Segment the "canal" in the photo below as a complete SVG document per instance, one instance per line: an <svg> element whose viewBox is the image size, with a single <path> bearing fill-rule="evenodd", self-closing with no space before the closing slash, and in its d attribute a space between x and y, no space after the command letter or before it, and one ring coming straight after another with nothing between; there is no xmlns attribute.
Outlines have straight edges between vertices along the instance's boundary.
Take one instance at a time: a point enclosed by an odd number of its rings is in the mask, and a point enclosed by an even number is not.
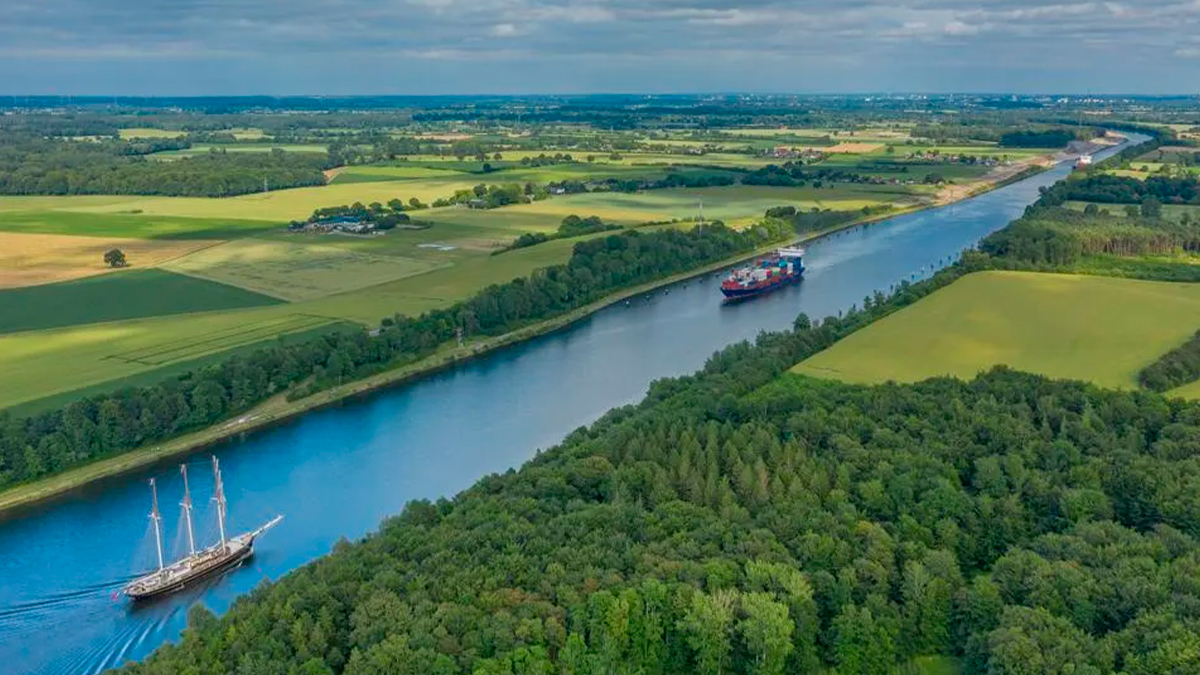
<svg viewBox="0 0 1200 675"><path fill-rule="evenodd" d="M460 368L337 407L320 411L219 447L232 532L253 528L279 512L286 518L259 542L257 555L242 568L202 586L146 606L131 607L116 594L125 581L155 565L147 478L157 476L168 552L178 554L187 546L176 505L183 493L176 462L96 484L0 521L0 673L90 674L145 655L181 634L189 606L199 601L219 613L263 579L274 579L330 550L340 538L358 539L412 499L451 496L487 474L514 468L613 407L640 400L652 379L694 372L717 349L765 331L787 328L801 311L815 318L835 314L900 281L926 277L989 233L1006 225L1038 197L1038 189L1062 178L1071 168L1064 166L963 202L840 232L808 245L804 282L747 303L723 306L716 275L687 281L603 310L566 330L501 351ZM198 537L208 543L217 535L208 454L188 458Z"/></svg>

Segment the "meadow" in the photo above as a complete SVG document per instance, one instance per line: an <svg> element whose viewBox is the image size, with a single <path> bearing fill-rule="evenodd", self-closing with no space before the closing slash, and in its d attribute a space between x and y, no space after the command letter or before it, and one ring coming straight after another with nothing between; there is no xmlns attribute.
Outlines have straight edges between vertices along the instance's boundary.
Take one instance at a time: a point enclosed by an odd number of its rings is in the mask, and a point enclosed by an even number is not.
<svg viewBox="0 0 1200 675"><path fill-rule="evenodd" d="M290 305L283 304L248 309L166 316L0 335L0 372L4 373L4 387L0 387L0 408L87 388L200 358L274 339L280 335L311 330L338 322L336 318L308 315L297 311Z"/></svg>
<svg viewBox="0 0 1200 675"><path fill-rule="evenodd" d="M0 291L0 333L38 330L120 320L271 305L279 303L277 299L232 286L216 283L156 269L126 271L79 280Z"/></svg>
<svg viewBox="0 0 1200 675"><path fill-rule="evenodd" d="M211 245L208 240L160 240L5 232L0 230L0 290L53 283L114 272L127 272L129 268L115 270L104 262L104 253L112 248L118 248L124 252L128 263L134 268L149 268Z"/></svg>
<svg viewBox="0 0 1200 675"><path fill-rule="evenodd" d="M289 241L278 238L270 240L246 239L231 241L165 264L166 269L290 301L302 301L354 290L428 272L439 266L436 262L392 255L378 255L304 241L318 238L304 235L290 235ZM339 235L331 235L320 239L333 239Z"/></svg>
<svg viewBox="0 0 1200 675"><path fill-rule="evenodd" d="M856 210L889 202L914 203L919 199L920 191L904 186L839 184L824 188L801 187L734 186L703 188L683 188L632 193L601 192L566 196L508 208L513 213L550 214L559 219L569 214L596 215L609 222L626 223L695 218L702 210L705 218L734 222L762 216L767 209L775 206L790 205L805 209L816 208L839 210Z"/></svg>
<svg viewBox="0 0 1200 675"><path fill-rule="evenodd" d="M858 383L909 382L945 375L968 379L997 364L1058 378L1085 380L1105 387L1136 388L1136 372L1190 337L1200 325L1200 286L1102 277L1014 272L984 272L968 275L911 306L866 327L792 368L797 373Z"/></svg>
<svg viewBox="0 0 1200 675"><path fill-rule="evenodd" d="M78 205L70 198L64 198L61 206L48 206L42 210L32 211L4 210L0 206L0 232L71 235L94 237L153 240L218 240L245 236L258 232L277 229L283 220L276 219L256 220L228 216L190 217L186 208L177 209L181 215L161 215L145 213L140 207L142 200L173 199L133 197L121 202L105 202L95 205ZM174 198L217 203L231 200L194 198ZM93 208L110 210L94 212ZM229 209L227 213L236 213L236 209ZM0 205L5 198L0 197Z"/></svg>

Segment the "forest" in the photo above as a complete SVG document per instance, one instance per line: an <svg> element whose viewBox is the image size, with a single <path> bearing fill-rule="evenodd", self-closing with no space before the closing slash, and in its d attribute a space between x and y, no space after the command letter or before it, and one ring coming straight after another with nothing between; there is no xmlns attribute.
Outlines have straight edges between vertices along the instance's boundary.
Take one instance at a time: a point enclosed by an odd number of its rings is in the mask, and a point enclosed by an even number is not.
<svg viewBox="0 0 1200 675"><path fill-rule="evenodd" d="M242 153L219 150L168 161L151 160L146 157L149 153L178 147L182 142L175 139L155 139L126 142L117 140L81 141L24 137L0 140L0 195L68 195L101 194L221 197L263 191L264 185L272 189L325 184L323 170L330 167L330 158L324 153L285 152L277 149L267 153Z"/></svg>
<svg viewBox="0 0 1200 675"><path fill-rule="evenodd" d="M415 317L399 316L384 318L377 336L364 330L339 332L295 344L273 346L146 387L131 388L75 401L63 408L21 419L0 411L0 488L42 477L100 457L110 456L190 430L204 427L248 409L271 396L286 391L293 400L344 382L417 361L455 338L459 328L467 338L493 336L582 307L618 290L723 260L785 238L789 231L782 221L769 221L739 232L716 223L689 230L667 229L646 233L630 230L576 243L568 263L538 270L530 276L488 287L469 300Z"/></svg>
<svg viewBox="0 0 1200 675"><path fill-rule="evenodd" d="M864 309L818 322L800 315L794 329L724 348L694 375L655 382L643 403L614 410L515 471L487 477L452 500L415 501L361 542L339 542L332 554L256 590L219 619L197 606L181 641L124 670L135 675L234 673L249 675L518 674L780 675L784 673L887 675L920 655L955 655L968 675L1156 675L1200 670L1200 469L1200 406L1143 392L1116 392L999 369L971 381L936 379L913 385L854 386L784 374L791 365L863 325L945 285L964 270L958 266L924 282L864 301Z"/></svg>
<svg viewBox="0 0 1200 675"><path fill-rule="evenodd" d="M1173 177L1152 176L1142 180L1130 177L1098 173L1092 173L1083 178L1061 181L1045 189L1039 203L1049 206L1056 206L1072 200L1112 204L1139 204L1150 197L1168 204L1200 203L1200 184L1195 177Z"/></svg>

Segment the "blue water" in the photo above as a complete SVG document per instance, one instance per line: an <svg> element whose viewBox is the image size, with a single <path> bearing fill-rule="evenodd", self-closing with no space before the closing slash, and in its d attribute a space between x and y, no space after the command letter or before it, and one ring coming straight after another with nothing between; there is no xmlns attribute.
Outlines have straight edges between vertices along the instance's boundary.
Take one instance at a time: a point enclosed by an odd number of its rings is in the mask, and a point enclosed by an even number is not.
<svg viewBox="0 0 1200 675"><path fill-rule="evenodd" d="M835 314L902 280L927 277L990 232L1005 226L1038 197L1038 188L1059 180L1070 168L1062 167L958 204L845 231L808 245L804 281L747 303L722 306L717 274L686 282L604 310L562 332L514 347L449 372L309 415L217 448L225 477L232 531L248 530L280 512L286 519L260 541L256 556L246 566L207 585L136 609L114 595L124 582L155 564L146 478L157 475L169 551L183 551L182 529L174 516L182 489L176 462L97 484L0 522L0 673L91 673L143 656L181 633L188 606L199 601L218 613L265 578L274 579L328 551L341 538L359 538L412 499L453 495L489 473L513 468L613 407L640 400L652 379L695 371L716 349L764 331L789 327L799 311L817 317ZM216 530L210 499L212 487L207 454L188 459L198 523L197 537L210 541Z"/></svg>

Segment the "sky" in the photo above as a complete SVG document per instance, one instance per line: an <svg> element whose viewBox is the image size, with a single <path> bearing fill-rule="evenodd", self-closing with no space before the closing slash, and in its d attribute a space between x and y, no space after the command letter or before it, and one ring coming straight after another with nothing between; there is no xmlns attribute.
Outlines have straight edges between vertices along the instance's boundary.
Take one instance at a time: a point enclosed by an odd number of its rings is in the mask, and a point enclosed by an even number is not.
<svg viewBox="0 0 1200 675"><path fill-rule="evenodd" d="M255 95L653 93L757 92L764 93L941 92L1192 94L1200 93L1200 0L1127 0L1123 2L906 0L367 0L0 0L0 93L70 95Z"/></svg>

